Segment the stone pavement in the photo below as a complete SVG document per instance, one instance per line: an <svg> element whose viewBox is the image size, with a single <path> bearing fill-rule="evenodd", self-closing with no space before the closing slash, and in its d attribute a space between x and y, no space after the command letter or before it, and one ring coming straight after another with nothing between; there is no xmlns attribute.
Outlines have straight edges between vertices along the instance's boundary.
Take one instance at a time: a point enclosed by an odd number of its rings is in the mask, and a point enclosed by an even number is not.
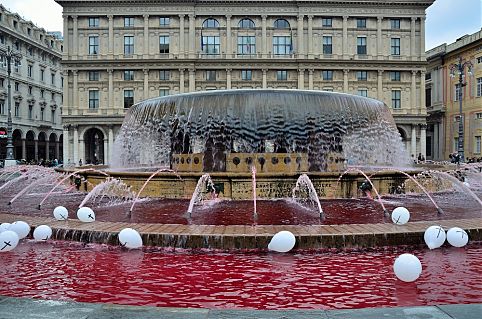
<svg viewBox="0 0 482 319"><path fill-rule="evenodd" d="M371 308L347 310L269 310L265 311L257 310L219 310L184 308L172 308L137 306L129 306L106 304L84 303L77 302L23 298L6 297L0 296L0 319L128 319L152 319L225 319L229 318L244 319L379 319L383 318L392 319L482 319L482 304L464 304L411 307Z"/></svg>

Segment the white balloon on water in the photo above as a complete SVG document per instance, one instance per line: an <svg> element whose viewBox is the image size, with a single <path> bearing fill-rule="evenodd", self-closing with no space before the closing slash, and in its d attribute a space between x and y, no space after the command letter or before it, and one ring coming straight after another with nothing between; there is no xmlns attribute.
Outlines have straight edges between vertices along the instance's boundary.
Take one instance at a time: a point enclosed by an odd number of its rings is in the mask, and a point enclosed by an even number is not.
<svg viewBox="0 0 482 319"><path fill-rule="evenodd" d="M406 253L399 256L395 261L393 266L394 272L398 279L406 282L410 282L414 281L419 278L422 271L422 267L421 263L417 257L411 254Z"/></svg>
<svg viewBox="0 0 482 319"><path fill-rule="evenodd" d="M22 221L16 221L10 225L9 230L16 232L20 240L26 237L27 237L30 232L30 227L26 222Z"/></svg>
<svg viewBox="0 0 482 319"><path fill-rule="evenodd" d="M295 245L296 243L296 239L294 235L290 232L288 231L280 231L273 236L269 244L268 245L268 249L271 250L278 252L287 252L291 250Z"/></svg>
<svg viewBox="0 0 482 319"><path fill-rule="evenodd" d="M95 214L93 210L87 207L83 207L78 209L77 214L78 219L83 222L94 222L95 220Z"/></svg>
<svg viewBox="0 0 482 319"><path fill-rule="evenodd" d="M126 228L120 231L118 236L120 244L124 247L132 249L136 249L142 247L142 239L139 233L135 230L131 228Z"/></svg>
<svg viewBox="0 0 482 319"><path fill-rule="evenodd" d="M11 224L9 223L3 223L1 224L0 225L0 233L4 232L2 231L7 231L9 228Z"/></svg>
<svg viewBox="0 0 482 319"><path fill-rule="evenodd" d="M394 224L401 225L405 224L409 221L410 215L410 214L407 208L403 207L396 207L392 212L392 213L391 217Z"/></svg>
<svg viewBox="0 0 482 319"><path fill-rule="evenodd" d="M426 230L424 234L424 240L427 245L430 249L433 249L441 247L445 241L446 237L445 230L440 226L431 226L426 229Z"/></svg>
<svg viewBox="0 0 482 319"><path fill-rule="evenodd" d="M40 241L45 241L49 239L52 235L52 230L49 226L45 225L41 225L37 227L36 227L33 233L33 236L35 240Z"/></svg>
<svg viewBox="0 0 482 319"><path fill-rule="evenodd" d="M465 230L462 229L458 227L452 227L454 228L450 228L447 232L447 240L452 246L457 247L461 247L465 246L468 242L469 238L468 235Z"/></svg>
<svg viewBox="0 0 482 319"><path fill-rule="evenodd" d="M8 230L1 233L0 234L0 252L6 252L12 250L17 246L19 241L19 237L17 233L13 231Z"/></svg>
<svg viewBox="0 0 482 319"><path fill-rule="evenodd" d="M65 207L61 206L59 206L54 209L53 214L57 221L58 220L67 220L68 218L68 211Z"/></svg>

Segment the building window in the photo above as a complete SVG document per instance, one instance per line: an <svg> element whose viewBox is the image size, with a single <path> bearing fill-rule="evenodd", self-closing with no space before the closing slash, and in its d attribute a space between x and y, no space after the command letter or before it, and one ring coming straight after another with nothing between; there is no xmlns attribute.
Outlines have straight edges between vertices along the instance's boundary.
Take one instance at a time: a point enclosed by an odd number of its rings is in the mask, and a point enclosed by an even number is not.
<svg viewBox="0 0 482 319"><path fill-rule="evenodd" d="M97 90L89 90L89 109L95 109L99 108L99 91Z"/></svg>
<svg viewBox="0 0 482 319"><path fill-rule="evenodd" d="M18 73L19 71L20 73L20 68L21 62L19 61L15 61L14 64L14 71Z"/></svg>
<svg viewBox="0 0 482 319"><path fill-rule="evenodd" d="M45 92L43 89L41 90L40 91L41 98L44 98L44 92Z"/></svg>
<svg viewBox="0 0 482 319"><path fill-rule="evenodd" d="M277 19L274 23L274 25L273 25L275 29L289 29L290 27L290 25L288 21L284 19Z"/></svg>
<svg viewBox="0 0 482 319"><path fill-rule="evenodd" d="M390 77L391 81L401 81L401 75L400 71L391 71L390 73Z"/></svg>
<svg viewBox="0 0 482 319"><path fill-rule="evenodd" d="M159 96L165 96L169 95L170 91L169 93L169 89L163 88L164 89L160 89L159 92Z"/></svg>
<svg viewBox="0 0 482 319"><path fill-rule="evenodd" d="M130 55L134 54L134 36L124 36L124 55Z"/></svg>
<svg viewBox="0 0 482 319"><path fill-rule="evenodd" d="M400 55L400 38L391 38L391 55Z"/></svg>
<svg viewBox="0 0 482 319"><path fill-rule="evenodd" d="M51 85L55 85L55 75L53 72L51 75Z"/></svg>
<svg viewBox="0 0 482 319"><path fill-rule="evenodd" d="M89 81L99 81L99 71L89 71Z"/></svg>
<svg viewBox="0 0 482 319"><path fill-rule="evenodd" d="M27 28L27 33L30 37L32 33L31 30L32 32L31 28Z"/></svg>
<svg viewBox="0 0 482 319"><path fill-rule="evenodd" d="M134 17L124 17L124 27L134 27Z"/></svg>
<svg viewBox="0 0 482 319"><path fill-rule="evenodd" d="M478 63L480 63L478 64L482 63L482 56L476 58L477 62Z"/></svg>
<svg viewBox="0 0 482 319"><path fill-rule="evenodd" d="M368 97L368 90L364 88L365 89L358 89L358 95L364 97Z"/></svg>
<svg viewBox="0 0 482 319"><path fill-rule="evenodd" d="M44 121L44 108L41 108L40 111L40 120L43 121Z"/></svg>
<svg viewBox="0 0 482 319"><path fill-rule="evenodd" d="M5 82L4 78L0 78L0 87L4 87L4 80Z"/></svg>
<svg viewBox="0 0 482 319"><path fill-rule="evenodd" d="M168 54L169 52L169 36L166 36L164 35L159 37L159 53L164 54Z"/></svg>
<svg viewBox="0 0 482 319"><path fill-rule="evenodd" d="M170 18L168 17L160 17L159 20L159 25L165 27L170 25Z"/></svg>
<svg viewBox="0 0 482 319"><path fill-rule="evenodd" d="M322 73L322 79L325 81L332 81L333 79L333 71L331 70L323 70Z"/></svg>
<svg viewBox="0 0 482 319"><path fill-rule="evenodd" d="M240 20L239 24L238 22L238 27L242 29L254 29L255 27L255 23L250 19L245 18L245 19Z"/></svg>
<svg viewBox="0 0 482 319"><path fill-rule="evenodd" d="M162 80L170 80L170 71L168 70L160 70L159 73L159 79Z"/></svg>
<svg viewBox="0 0 482 319"><path fill-rule="evenodd" d="M89 17L88 20L88 26L91 27L99 27L99 18L97 17Z"/></svg>
<svg viewBox="0 0 482 319"><path fill-rule="evenodd" d="M202 52L206 54L215 55L219 54L220 50L220 37L218 36L203 36L201 37L202 43L201 42Z"/></svg>
<svg viewBox="0 0 482 319"><path fill-rule="evenodd" d="M219 23L216 19L210 18L204 21L202 25L203 28L219 28Z"/></svg>
<svg viewBox="0 0 482 319"><path fill-rule="evenodd" d="M209 81L216 81L216 70L206 70L206 80Z"/></svg>
<svg viewBox="0 0 482 319"><path fill-rule="evenodd" d="M18 27L18 22L17 21L13 21L13 25L16 30Z"/></svg>
<svg viewBox="0 0 482 319"><path fill-rule="evenodd" d="M401 91L399 90L392 90L392 108L395 109L400 109L401 107Z"/></svg>
<svg viewBox="0 0 482 319"><path fill-rule="evenodd" d="M126 90L124 90L124 108L130 108L134 103L134 91L130 89Z"/></svg>
<svg viewBox="0 0 482 319"><path fill-rule="evenodd" d="M322 18L322 27L329 28L333 27L332 26L332 18Z"/></svg>
<svg viewBox="0 0 482 319"><path fill-rule="evenodd" d="M20 88L19 86L20 86L19 82L15 82L15 91L18 92Z"/></svg>
<svg viewBox="0 0 482 319"><path fill-rule="evenodd" d="M32 95L33 89L32 85L31 87L30 85L28 88L28 94L31 95Z"/></svg>
<svg viewBox="0 0 482 319"><path fill-rule="evenodd" d="M288 73L287 70L278 70L277 73L277 80L282 81L286 81L288 77L287 78Z"/></svg>
<svg viewBox="0 0 482 319"><path fill-rule="evenodd" d="M481 136L475 136L475 144L474 153L480 154L481 152Z"/></svg>
<svg viewBox="0 0 482 319"><path fill-rule="evenodd" d="M256 54L256 43L255 36L238 36L238 54L243 55L252 55Z"/></svg>
<svg viewBox="0 0 482 319"><path fill-rule="evenodd" d="M28 65L27 69L28 77L32 77L33 71L33 65Z"/></svg>
<svg viewBox="0 0 482 319"><path fill-rule="evenodd" d="M358 71L356 72L357 80L360 81L367 81L367 71Z"/></svg>
<svg viewBox="0 0 482 319"><path fill-rule="evenodd" d="M357 54L360 55L366 55L367 53L367 48L366 37L357 37Z"/></svg>
<svg viewBox="0 0 482 319"><path fill-rule="evenodd" d="M478 78L477 79L477 97L481 97L482 95L482 77Z"/></svg>
<svg viewBox="0 0 482 319"><path fill-rule="evenodd" d="M55 116L55 110L51 110L51 120L54 125L56 123Z"/></svg>
<svg viewBox="0 0 482 319"><path fill-rule="evenodd" d="M482 119L482 112L480 113L476 113L476 119Z"/></svg>
<svg viewBox="0 0 482 319"><path fill-rule="evenodd" d="M42 69L40 71L40 80L43 82L44 81L45 71L46 70Z"/></svg>
<svg viewBox="0 0 482 319"><path fill-rule="evenodd" d="M0 102L0 114L5 114L5 104L3 100L1 101Z"/></svg>
<svg viewBox="0 0 482 319"><path fill-rule="evenodd" d="M32 120L33 118L33 105L29 105L28 112L28 119Z"/></svg>
<svg viewBox="0 0 482 319"><path fill-rule="evenodd" d="M273 36L273 51L275 55L287 55L291 54L292 51L292 47L291 36Z"/></svg>
<svg viewBox="0 0 482 319"><path fill-rule="evenodd" d="M367 22L366 18L358 18L356 19L357 23L357 28L366 28L366 22Z"/></svg>
<svg viewBox="0 0 482 319"><path fill-rule="evenodd" d="M14 116L17 117L19 117L20 111L20 102L15 102L14 112Z"/></svg>
<svg viewBox="0 0 482 319"><path fill-rule="evenodd" d="M459 101L459 97L461 94L461 90L459 84L456 84L455 87L454 101Z"/></svg>
<svg viewBox="0 0 482 319"><path fill-rule="evenodd" d="M400 19L391 19L390 22L391 29L400 29Z"/></svg>
<svg viewBox="0 0 482 319"><path fill-rule="evenodd" d="M0 42L1 44L5 44L5 38L3 34L0 34Z"/></svg>
<svg viewBox="0 0 482 319"><path fill-rule="evenodd" d="M96 35L92 35L94 36L89 36L89 55L97 55L99 52L99 37Z"/></svg>
<svg viewBox="0 0 482 319"><path fill-rule="evenodd" d="M33 51L32 47L29 47L28 50L28 54L29 56L33 56Z"/></svg>
<svg viewBox="0 0 482 319"><path fill-rule="evenodd" d="M130 81L134 80L134 71L132 70L125 70L124 73L124 80L126 81Z"/></svg>
<svg viewBox="0 0 482 319"><path fill-rule="evenodd" d="M332 36L323 36L323 54L327 54L328 55L332 54Z"/></svg>
<svg viewBox="0 0 482 319"><path fill-rule="evenodd" d="M241 76L242 80L243 80L247 81L252 80L252 70L242 70L241 72Z"/></svg>

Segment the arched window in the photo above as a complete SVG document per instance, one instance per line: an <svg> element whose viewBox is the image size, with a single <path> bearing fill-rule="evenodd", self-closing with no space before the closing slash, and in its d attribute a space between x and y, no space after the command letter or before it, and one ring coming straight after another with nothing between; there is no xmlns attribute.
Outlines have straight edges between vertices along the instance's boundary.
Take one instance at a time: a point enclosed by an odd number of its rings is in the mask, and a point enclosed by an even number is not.
<svg viewBox="0 0 482 319"><path fill-rule="evenodd" d="M274 28L277 29L289 29L290 27L290 25L288 21L284 19L277 19L274 23Z"/></svg>
<svg viewBox="0 0 482 319"><path fill-rule="evenodd" d="M202 25L203 28L219 28L219 23L216 19L210 18L209 18L205 20Z"/></svg>
<svg viewBox="0 0 482 319"><path fill-rule="evenodd" d="M255 27L255 23L250 19L246 18L241 20L240 20L239 24L239 28L246 29L254 29Z"/></svg>

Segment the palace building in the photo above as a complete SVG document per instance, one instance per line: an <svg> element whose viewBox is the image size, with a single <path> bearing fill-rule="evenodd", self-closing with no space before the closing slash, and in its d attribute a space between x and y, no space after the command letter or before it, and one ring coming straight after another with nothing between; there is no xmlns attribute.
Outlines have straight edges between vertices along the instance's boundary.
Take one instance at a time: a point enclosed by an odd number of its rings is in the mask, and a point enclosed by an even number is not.
<svg viewBox="0 0 482 319"><path fill-rule="evenodd" d="M10 12L0 4L0 158L6 158L8 109L7 61L5 54L9 48L14 52L21 55L20 63L11 63L11 110L14 153L14 158L18 160L22 159L32 161L62 159L62 136L61 111L63 90L62 68L61 63L63 42L59 37L51 34L36 26L32 22L24 20L16 13Z"/></svg>
<svg viewBox="0 0 482 319"><path fill-rule="evenodd" d="M391 110L406 147L411 154L425 153L426 145L425 69L425 11L434 0L413 0L393 1L371 0L296 1L278 0L254 1L225 1L209 0L191 1L117 0L89 1L55 0L63 7L64 31L63 65L64 69L63 138L65 160L108 163L115 154L114 139L122 123L126 111L132 104L147 98L197 91L249 88L278 88L335 91L366 96L384 101Z"/></svg>

